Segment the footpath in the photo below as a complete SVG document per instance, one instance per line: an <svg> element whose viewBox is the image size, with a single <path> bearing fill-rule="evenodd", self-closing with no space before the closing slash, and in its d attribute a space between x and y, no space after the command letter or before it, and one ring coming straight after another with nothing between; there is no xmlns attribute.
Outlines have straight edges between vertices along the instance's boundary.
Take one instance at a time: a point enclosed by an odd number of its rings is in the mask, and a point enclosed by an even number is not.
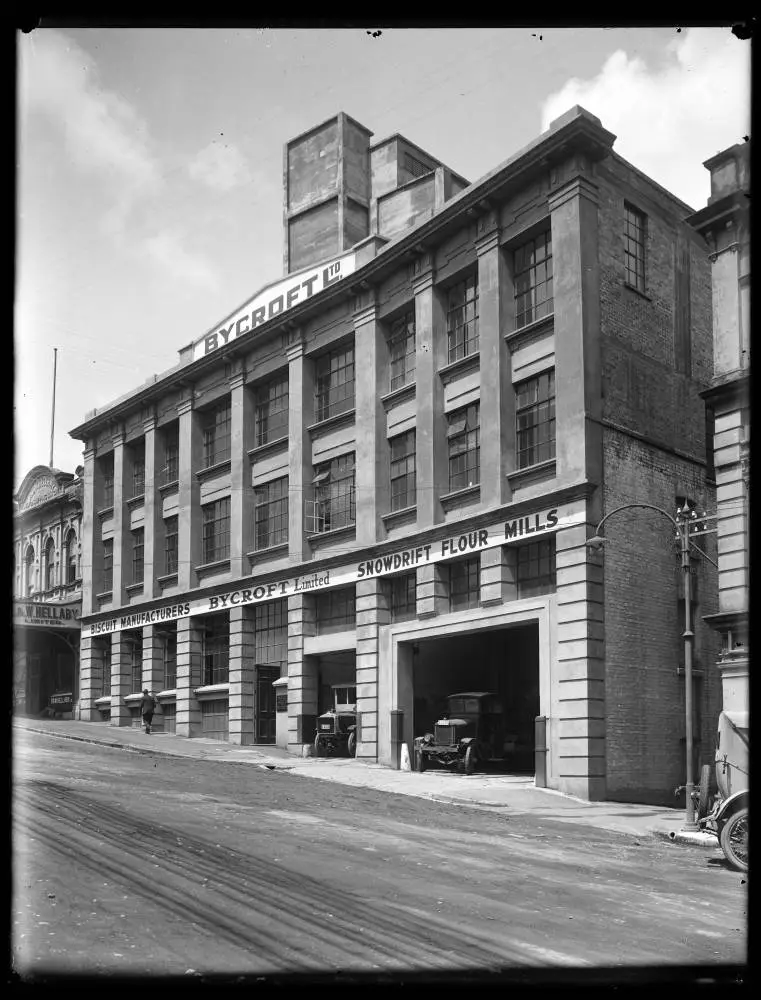
<svg viewBox="0 0 761 1000"><path fill-rule="evenodd" d="M240 746L204 738L188 738L162 733L146 734L141 728L117 727L105 723L58 719L13 718L13 729L90 743L131 752L176 758L195 759L282 770L312 778L418 797L459 806L534 815L641 837L652 837L721 853L717 839L710 834L684 830L684 809L615 802L590 802L549 789L536 788L533 777L519 775L487 774L463 775L441 770L431 770L421 773L396 770L363 759L297 757L276 746Z"/></svg>

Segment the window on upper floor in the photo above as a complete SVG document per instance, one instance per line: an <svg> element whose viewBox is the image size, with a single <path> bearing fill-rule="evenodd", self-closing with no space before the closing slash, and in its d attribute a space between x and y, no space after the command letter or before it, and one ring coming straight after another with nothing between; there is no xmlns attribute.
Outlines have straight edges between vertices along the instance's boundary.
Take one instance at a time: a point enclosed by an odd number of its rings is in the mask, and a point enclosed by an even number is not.
<svg viewBox="0 0 761 1000"><path fill-rule="evenodd" d="M528 467L555 457L555 388L554 369L515 385L516 405L517 464L519 469Z"/></svg>
<svg viewBox="0 0 761 1000"><path fill-rule="evenodd" d="M516 578L518 599L555 592L556 586L555 536L516 546Z"/></svg>
<svg viewBox="0 0 761 1000"><path fill-rule="evenodd" d="M315 362L316 418L318 422L353 409L355 405L355 372L354 345L339 348L317 358Z"/></svg>
<svg viewBox="0 0 761 1000"><path fill-rule="evenodd" d="M203 643L203 670L202 685L209 685L227 683L229 679L229 613L223 612L208 617L204 620Z"/></svg>
<svg viewBox="0 0 761 1000"><path fill-rule="evenodd" d="M288 378L287 374L275 379L255 389L255 440L258 447L288 436L288 419L289 403Z"/></svg>
<svg viewBox="0 0 761 1000"><path fill-rule="evenodd" d="M55 584L55 546L52 538L48 538L45 548L45 590L52 590Z"/></svg>
<svg viewBox="0 0 761 1000"><path fill-rule="evenodd" d="M312 534L322 533L356 524L355 463L355 454L351 452L314 467L315 475L312 482L314 490L314 500L309 503L306 511L307 533Z"/></svg>
<svg viewBox="0 0 761 1000"><path fill-rule="evenodd" d="M65 544L65 552L66 584L73 584L77 578L77 538L75 530L72 528L67 532Z"/></svg>
<svg viewBox="0 0 761 1000"><path fill-rule="evenodd" d="M131 532L132 538L132 583L136 584L144 582L144 528L140 527Z"/></svg>
<svg viewBox="0 0 761 1000"><path fill-rule="evenodd" d="M453 362L477 352L479 348L479 334L478 301L479 295L477 275L473 275L448 288L447 294L447 316L448 362Z"/></svg>
<svg viewBox="0 0 761 1000"><path fill-rule="evenodd" d="M391 511L396 511L412 506L416 503L416 431L413 429L389 439L390 457L390 489Z"/></svg>
<svg viewBox="0 0 761 1000"><path fill-rule="evenodd" d="M351 586L323 591L315 596L315 608L316 626L318 634L324 634L354 628L356 624L355 587Z"/></svg>
<svg viewBox="0 0 761 1000"><path fill-rule="evenodd" d="M177 574L178 570L178 516L176 515L164 519L164 572L166 575Z"/></svg>
<svg viewBox="0 0 761 1000"><path fill-rule="evenodd" d="M480 599L480 556L475 556L467 559L457 560L449 564L449 605L450 611L455 611L478 607Z"/></svg>
<svg viewBox="0 0 761 1000"><path fill-rule="evenodd" d="M100 463L102 472L103 499L102 504L102 509L107 509L113 506L114 500L114 460L113 453L103 457Z"/></svg>
<svg viewBox="0 0 761 1000"><path fill-rule="evenodd" d="M113 588L113 539L103 540L102 557L102 570L101 593L110 593Z"/></svg>
<svg viewBox="0 0 761 1000"><path fill-rule="evenodd" d="M231 453L231 404L229 396L225 401L201 414L201 418L203 441L203 456L204 468L209 468L215 465L229 460Z"/></svg>
<svg viewBox="0 0 761 1000"><path fill-rule="evenodd" d="M450 492L476 485L480 482L480 403L474 403L447 416L448 426L447 435L448 439L449 469L448 487Z"/></svg>
<svg viewBox="0 0 761 1000"><path fill-rule="evenodd" d="M145 491L145 445L143 440L131 447L132 467L132 489L131 496L136 497L144 495Z"/></svg>
<svg viewBox="0 0 761 1000"><path fill-rule="evenodd" d="M389 356L390 390L395 390L414 381L416 364L415 319L414 307L396 319L392 321L388 340Z"/></svg>
<svg viewBox="0 0 761 1000"><path fill-rule="evenodd" d="M282 477L264 484L258 485L254 488L255 500L255 549L260 550L287 543L289 511L288 496L288 477Z"/></svg>
<svg viewBox="0 0 761 1000"><path fill-rule="evenodd" d="M549 230L538 235L515 249L513 258L514 274L515 319L516 329L520 329L525 326L553 313L553 267L551 234Z"/></svg>
<svg viewBox="0 0 761 1000"><path fill-rule="evenodd" d="M130 665L131 687L131 693L140 693L143 688L142 678L143 658L143 653L142 632L136 631L127 635L125 639Z"/></svg>
<svg viewBox="0 0 761 1000"><path fill-rule="evenodd" d="M27 548L24 561L25 569L25 586L27 595L31 595L34 590L34 571L35 555L33 546L30 544Z"/></svg>
<svg viewBox="0 0 761 1000"><path fill-rule="evenodd" d="M646 216L626 202L624 208L625 213L624 244L625 279L627 284L640 291L645 293L646 263L645 255L646 241Z"/></svg>
<svg viewBox="0 0 761 1000"><path fill-rule="evenodd" d="M179 422L175 421L163 429L162 433L163 453L163 464L159 480L162 485L176 482L179 478Z"/></svg>
<svg viewBox="0 0 761 1000"><path fill-rule="evenodd" d="M203 525L202 544L202 559L204 564L230 559L230 496L202 506Z"/></svg>

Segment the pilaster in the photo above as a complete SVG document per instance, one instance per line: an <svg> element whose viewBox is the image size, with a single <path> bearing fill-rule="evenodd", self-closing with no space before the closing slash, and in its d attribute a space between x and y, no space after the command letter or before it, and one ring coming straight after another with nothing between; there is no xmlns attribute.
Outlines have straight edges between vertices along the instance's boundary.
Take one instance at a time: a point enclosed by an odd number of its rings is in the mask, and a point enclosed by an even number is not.
<svg viewBox="0 0 761 1000"><path fill-rule="evenodd" d="M102 560L100 556L101 541L100 534L100 522L96 510L95 475L96 477L95 449L88 446L84 452L84 472L81 550L82 554L82 613L83 617L93 614L97 609L94 596L98 588L95 582L102 569Z"/></svg>
<svg viewBox="0 0 761 1000"><path fill-rule="evenodd" d="M158 440L155 415L151 414L144 420L145 470L144 505L144 569L143 596L147 600L161 595L156 591L155 578L162 574L161 563L162 554L160 546L163 539L162 512L162 499L157 489L157 471L159 467Z"/></svg>
<svg viewBox="0 0 761 1000"><path fill-rule="evenodd" d="M120 727L131 726L132 722L131 713L125 701L126 696L131 693L131 662L130 649L125 632L112 633L111 640L111 708L110 725Z"/></svg>
<svg viewBox="0 0 761 1000"><path fill-rule="evenodd" d="M318 699L317 668L314 658L304 655L304 637L315 633L314 609L312 599L299 594L288 597L288 746L292 751L299 752L302 745L313 742L315 736Z"/></svg>
<svg viewBox="0 0 761 1000"><path fill-rule="evenodd" d="M390 615L385 589L381 580L375 578L356 582L356 620L357 638L356 661L357 710L359 725L359 732L356 757L360 758L378 760L378 698L379 628L390 623Z"/></svg>
<svg viewBox="0 0 761 1000"><path fill-rule="evenodd" d="M234 744L243 745L251 745L256 742L255 721L255 607L236 607L229 610L230 627L229 672L229 741Z"/></svg>
<svg viewBox="0 0 761 1000"><path fill-rule="evenodd" d="M197 586L197 577L195 567L201 563L201 527L200 486L194 473L202 466L202 437L194 409L192 392L178 403L179 427L179 508L183 515L178 518L178 585L182 592Z"/></svg>
<svg viewBox="0 0 761 1000"><path fill-rule="evenodd" d="M428 618L440 614L447 613L449 609L448 592L448 567L440 562L417 567L416 573L416 606L418 618Z"/></svg>
<svg viewBox="0 0 761 1000"><path fill-rule="evenodd" d="M366 303L361 299L357 304L361 307L354 313L356 392L355 438L356 442L356 543L370 545L385 537L381 515L390 511L389 490L389 461L385 412L381 399L384 390L387 348L381 325L377 319L373 291L362 297L371 300Z"/></svg>
<svg viewBox="0 0 761 1000"><path fill-rule="evenodd" d="M245 385L245 365L240 361L240 369L233 374L230 380L231 400L231 480L230 569L233 577L238 578L248 575L248 562L245 554L253 550L254 496L251 477L251 466L247 450L254 442L254 403L253 394Z"/></svg>
<svg viewBox="0 0 761 1000"><path fill-rule="evenodd" d="M99 657L95 639L91 637L81 637L80 642L80 679L79 716L81 721L95 721L99 716L94 702L102 694L98 680Z"/></svg>
<svg viewBox="0 0 761 1000"><path fill-rule="evenodd" d="M314 379L312 365L304 355L304 344L299 330L291 331L287 354L289 365L289 557L292 562L301 562L311 558L311 551L305 537L305 502L311 497L312 464L311 441L305 427L312 422L314 411Z"/></svg>
<svg viewBox="0 0 761 1000"><path fill-rule="evenodd" d="M114 467L113 524L113 603L117 608L125 603L125 585L129 582L128 569L130 551L129 510L126 505L125 491L127 480L127 460L125 452L123 429L119 429L114 435L113 442Z"/></svg>
<svg viewBox="0 0 761 1000"><path fill-rule="evenodd" d="M517 599L517 591L515 547L499 546L482 550L480 554L480 606L487 606L511 602Z"/></svg>
<svg viewBox="0 0 761 1000"><path fill-rule="evenodd" d="M177 621L177 668L176 691L176 735L188 737L200 736L202 723L200 704L193 692L201 683L202 649L203 626L199 619L184 618Z"/></svg>

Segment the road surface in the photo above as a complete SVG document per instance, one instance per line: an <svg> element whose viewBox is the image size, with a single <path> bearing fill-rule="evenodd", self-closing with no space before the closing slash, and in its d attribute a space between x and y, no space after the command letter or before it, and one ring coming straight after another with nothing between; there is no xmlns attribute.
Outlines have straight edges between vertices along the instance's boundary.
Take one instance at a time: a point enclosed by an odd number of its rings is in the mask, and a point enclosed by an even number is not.
<svg viewBox="0 0 761 1000"><path fill-rule="evenodd" d="M23 732L14 741L12 950L15 970L23 977L54 973L127 974L385 972L656 966L744 963L746 959L746 884L711 851L522 815L460 807L326 782L259 766L155 757Z"/></svg>

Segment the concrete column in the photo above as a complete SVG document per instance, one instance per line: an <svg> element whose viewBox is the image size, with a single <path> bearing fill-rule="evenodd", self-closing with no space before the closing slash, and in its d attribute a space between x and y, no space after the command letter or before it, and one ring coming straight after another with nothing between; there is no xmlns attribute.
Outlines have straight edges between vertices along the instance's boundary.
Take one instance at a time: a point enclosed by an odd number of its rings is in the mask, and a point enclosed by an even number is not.
<svg viewBox="0 0 761 1000"><path fill-rule="evenodd" d="M598 188L586 176L577 176L550 194L553 269L556 408L556 476L558 486L588 478L599 483L602 478L602 412L600 334L600 282L598 252Z"/></svg>
<svg viewBox="0 0 761 1000"><path fill-rule="evenodd" d="M301 562L311 558L311 550L305 539L305 501L311 498L312 462L311 441L305 429L314 420L314 380L312 364L304 355L304 345L300 338L300 334L297 330L292 336L293 341L287 350L289 365L289 557L292 562Z"/></svg>
<svg viewBox="0 0 761 1000"><path fill-rule="evenodd" d="M357 707L360 726L356 757L376 760L378 755L378 691L379 669L379 627L390 623L390 612L383 583L380 579L359 580L356 585L356 628L357 640L356 663Z"/></svg>
<svg viewBox="0 0 761 1000"><path fill-rule="evenodd" d="M256 742L255 723L255 620L253 607L235 607L230 609L229 693L229 742L240 745L251 745Z"/></svg>
<svg viewBox="0 0 761 1000"><path fill-rule="evenodd" d="M448 592L448 567L443 564L436 563L418 567L416 571L416 606L418 618L426 618L445 613L449 611Z"/></svg>
<svg viewBox="0 0 761 1000"><path fill-rule="evenodd" d="M115 726L130 726L132 721L131 713L124 700L127 695L131 693L131 657L126 632L118 632L111 635L111 710L110 725Z"/></svg>
<svg viewBox="0 0 761 1000"><path fill-rule="evenodd" d="M481 456L480 497L482 507L493 507L509 502L512 494L506 475L515 468L515 394L512 383L511 358L503 334L514 329L514 300L510 270L506 256L500 249L498 219L495 212L478 219L478 238L476 244L478 264L480 378L480 452Z"/></svg>
<svg viewBox="0 0 761 1000"><path fill-rule="evenodd" d="M594 523L584 524L558 531L556 535L557 599L557 680L559 715L557 720L558 766L558 790L591 800L603 800L606 795L604 618L603 613L603 574L600 556L591 555L585 543L594 532Z"/></svg>
<svg viewBox="0 0 761 1000"><path fill-rule="evenodd" d="M505 603L509 603L517 598L517 589L515 547L502 546L482 550L480 554L480 606L487 606Z"/></svg>
<svg viewBox="0 0 761 1000"><path fill-rule="evenodd" d="M160 626L152 625L143 626L142 635L142 660L143 664L142 677L142 687L154 692L162 690L164 677L164 645L161 633Z"/></svg>
<svg viewBox="0 0 761 1000"><path fill-rule="evenodd" d="M389 488L390 466L387 441L385 412L381 399L386 383L386 366L387 348L381 325L377 319L373 291L357 297L358 311L354 313L356 392L356 543L370 545L386 537L381 516L390 510Z"/></svg>
<svg viewBox="0 0 761 1000"><path fill-rule="evenodd" d="M178 584L181 591L189 590L197 585L197 577L195 567L201 563L201 548L202 544L201 527L200 487L195 474L202 466L202 437L194 411L192 395L178 403L179 425L179 508L182 513L178 520Z"/></svg>
<svg viewBox="0 0 761 1000"><path fill-rule="evenodd" d="M317 666L313 658L304 655L304 637L315 634L314 610L311 599L301 594L288 597L288 744L290 751L299 752L302 744L314 742L318 704Z"/></svg>
<svg viewBox="0 0 761 1000"><path fill-rule="evenodd" d="M160 595L157 591L155 579L163 573L162 561L163 551L162 497L158 492L157 470L160 466L155 416L151 415L144 422L145 464L144 523L144 572L143 595L146 600Z"/></svg>
<svg viewBox="0 0 761 1000"><path fill-rule="evenodd" d="M231 398L231 482L230 569L233 577L240 578L249 575L249 564L246 554L254 549L253 527L254 517L254 498L248 449L254 445L254 404L253 393L245 386L245 362L239 361L240 368L230 378Z"/></svg>
<svg viewBox="0 0 761 1000"><path fill-rule="evenodd" d="M99 578L102 571L102 563L100 522L96 512L96 479L95 450L88 441L88 447L84 450L83 502L81 550L82 554L82 616L85 617L98 611L94 595L100 588ZM23 550L18 565L23 565Z"/></svg>
<svg viewBox="0 0 761 1000"><path fill-rule="evenodd" d="M127 481L127 460L124 443L124 434L121 429L114 435L114 489L113 512L113 603L117 608L125 603L125 585L130 582L129 572L130 548L130 514L125 502L125 492Z"/></svg>
<svg viewBox="0 0 761 1000"><path fill-rule="evenodd" d="M80 639L80 673L79 716L81 721L93 721L99 717L95 704L95 699L101 696L100 687L97 678L97 673L100 667L100 657L96 639L89 637Z"/></svg>
<svg viewBox="0 0 761 1000"><path fill-rule="evenodd" d="M176 693L176 736L195 737L201 735L201 710L199 702L192 692L201 684L202 648L203 625L198 618L184 618L177 621L177 670Z"/></svg>
<svg viewBox="0 0 761 1000"><path fill-rule="evenodd" d="M444 414L444 386L437 371L447 363L446 330L446 318L441 299L434 286L433 260L429 255L425 255L416 262L417 275L413 283L415 299L416 360L416 410L417 525L420 530L443 521L444 516L439 497L448 491L446 421Z"/></svg>

